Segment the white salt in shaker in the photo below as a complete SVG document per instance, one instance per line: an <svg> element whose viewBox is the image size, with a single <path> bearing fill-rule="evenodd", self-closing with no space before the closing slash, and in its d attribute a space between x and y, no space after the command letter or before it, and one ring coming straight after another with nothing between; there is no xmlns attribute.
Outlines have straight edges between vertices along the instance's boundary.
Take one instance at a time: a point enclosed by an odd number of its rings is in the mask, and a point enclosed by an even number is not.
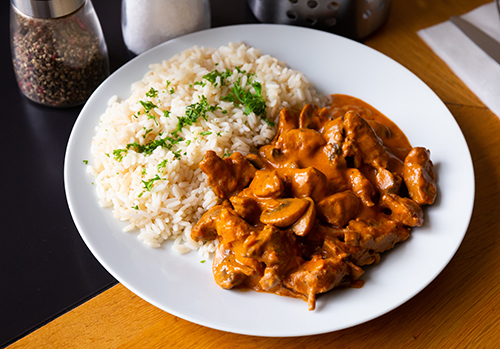
<svg viewBox="0 0 500 349"><path fill-rule="evenodd" d="M208 0L122 0L122 30L125 43L128 49L134 53L139 54L166 41L179 36L200 30L206 29L210 27L210 5Z"/></svg>

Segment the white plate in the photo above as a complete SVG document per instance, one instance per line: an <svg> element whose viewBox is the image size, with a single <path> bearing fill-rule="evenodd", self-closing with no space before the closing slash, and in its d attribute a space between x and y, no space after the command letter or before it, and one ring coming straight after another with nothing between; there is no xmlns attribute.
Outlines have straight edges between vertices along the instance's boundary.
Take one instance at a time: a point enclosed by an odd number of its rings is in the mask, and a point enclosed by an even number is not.
<svg viewBox="0 0 500 349"><path fill-rule="evenodd" d="M347 328L375 318L401 305L427 286L445 267L456 251L466 233L473 207L474 191L474 175L470 154L463 136L453 117L437 96L420 80L405 68L382 54L356 42L325 32L289 26L256 24L216 28L172 40L132 60L109 77L94 93L83 108L69 139L65 162L65 185L69 206L76 225L84 241L101 264L123 285L148 302L172 314L198 324L221 330L243 334L265 336L294 336L324 333ZM316 311L309 312L305 301L263 293L222 290L213 280L210 262L200 263L200 256L195 252L181 256L173 252L169 243L159 249L151 249L138 240L136 234L121 232L125 224L113 218L111 209L103 209L98 206L92 177L86 173L83 161L91 158L90 145L96 127L110 97L128 98L132 83L141 79L151 63L158 63L192 46L218 47L239 40L287 62L291 68L302 71L322 94L342 93L358 97L372 105L398 124L413 145L428 147L438 175L439 195L436 203L426 210L426 222L423 227L414 229L410 239L383 255L380 263L367 268L362 278L367 282L361 289L336 290L319 297Z"/></svg>

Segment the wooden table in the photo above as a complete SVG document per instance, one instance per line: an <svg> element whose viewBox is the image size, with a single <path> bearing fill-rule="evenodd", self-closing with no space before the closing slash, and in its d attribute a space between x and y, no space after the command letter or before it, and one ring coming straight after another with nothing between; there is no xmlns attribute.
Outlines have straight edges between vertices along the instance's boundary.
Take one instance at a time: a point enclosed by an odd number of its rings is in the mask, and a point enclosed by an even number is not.
<svg viewBox="0 0 500 349"><path fill-rule="evenodd" d="M450 70L417 36L416 31L444 21L451 16L467 12L490 0L394 0L390 18L383 28L364 43L382 52L407 67L433 89L450 110L464 133L474 161L476 186L475 206L468 232L458 252L441 274L426 288L411 300L387 314L366 323L334 333L296 338L263 338L226 333L197 325L171 315L151 305L118 284L14 343L8 348L87 348L91 347L114 348L138 347L191 348L343 348L500 348L500 125L500 121Z"/></svg>

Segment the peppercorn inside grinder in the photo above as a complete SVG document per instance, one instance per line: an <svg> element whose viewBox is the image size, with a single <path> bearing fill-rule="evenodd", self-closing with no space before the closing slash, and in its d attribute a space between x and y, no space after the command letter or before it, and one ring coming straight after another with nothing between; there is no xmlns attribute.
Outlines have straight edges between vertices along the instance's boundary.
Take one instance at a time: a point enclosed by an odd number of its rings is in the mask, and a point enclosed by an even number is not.
<svg viewBox="0 0 500 349"><path fill-rule="evenodd" d="M14 69L19 88L26 97L33 101L47 106L58 107L69 107L83 104L104 79L109 75L109 64L107 48L97 16L90 0L11 0L10 28L11 32L11 49Z"/></svg>

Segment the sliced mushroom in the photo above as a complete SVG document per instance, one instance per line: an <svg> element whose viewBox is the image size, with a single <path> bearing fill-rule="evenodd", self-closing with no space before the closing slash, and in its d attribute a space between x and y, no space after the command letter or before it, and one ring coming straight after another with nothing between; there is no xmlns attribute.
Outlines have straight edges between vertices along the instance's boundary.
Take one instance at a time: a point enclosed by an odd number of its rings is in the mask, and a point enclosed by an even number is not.
<svg viewBox="0 0 500 349"><path fill-rule="evenodd" d="M307 199L293 198L284 198L275 200L278 205L271 205L264 209L261 214L260 219L262 223L269 224L278 227L287 227L293 224L301 217L308 207L310 203Z"/></svg>
<svg viewBox="0 0 500 349"><path fill-rule="evenodd" d="M314 225L316 217L316 207L314 201L310 198L304 198L309 201L309 205L305 213L289 228L297 235L303 237L307 235L310 232Z"/></svg>

